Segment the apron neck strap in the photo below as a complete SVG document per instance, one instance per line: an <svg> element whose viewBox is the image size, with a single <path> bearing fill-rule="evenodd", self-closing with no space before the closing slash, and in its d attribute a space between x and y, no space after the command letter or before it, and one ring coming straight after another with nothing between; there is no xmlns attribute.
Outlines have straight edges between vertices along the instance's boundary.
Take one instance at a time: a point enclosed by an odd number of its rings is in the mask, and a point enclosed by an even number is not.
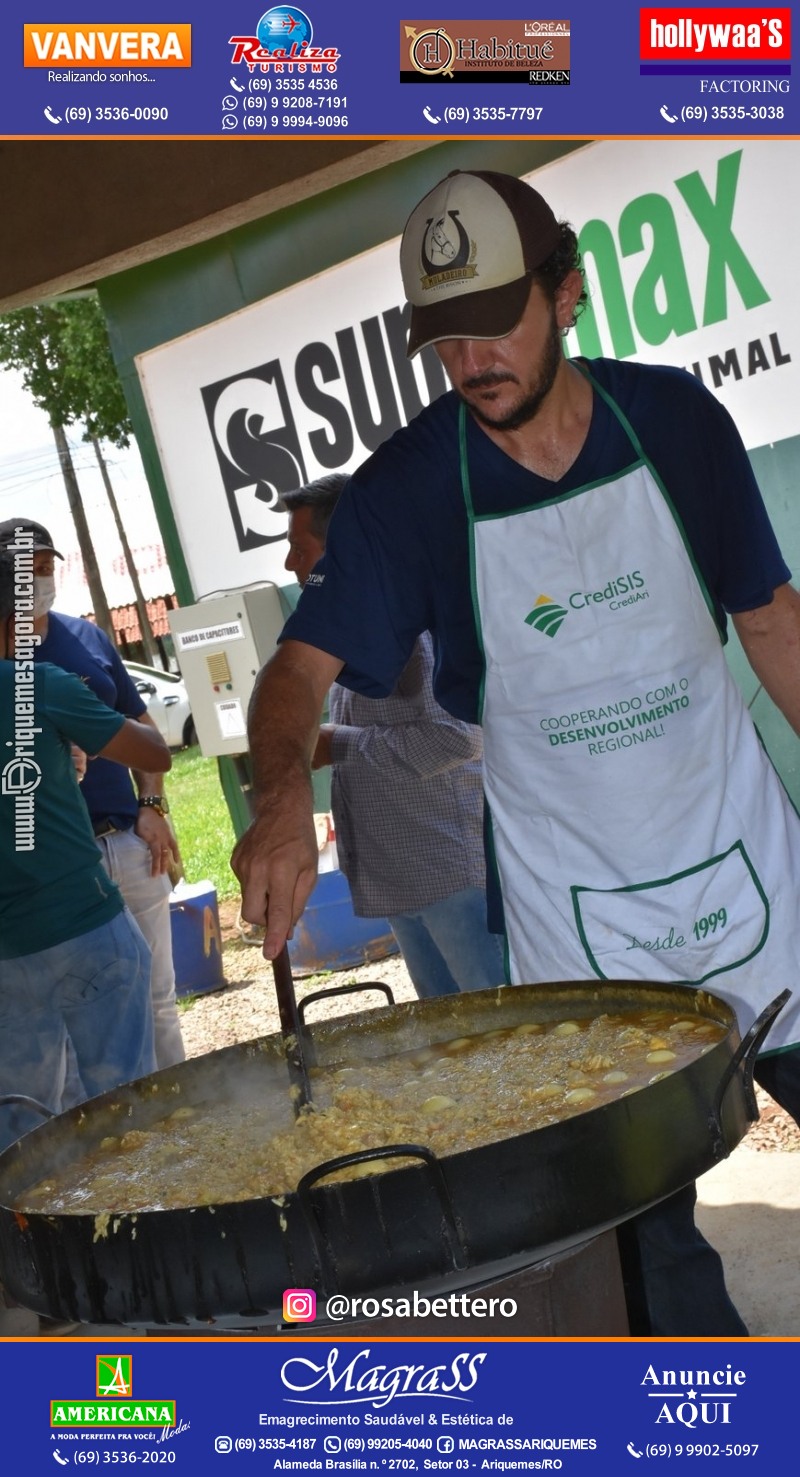
<svg viewBox="0 0 800 1477"><path fill-rule="evenodd" d="M643 462L649 465L649 461L633 427L619 405L591 374L587 366L576 360L570 360L573 366L588 382L596 394L606 403L621 425L638 456Z"/></svg>
<svg viewBox="0 0 800 1477"><path fill-rule="evenodd" d="M459 406L458 434L459 444L459 455L462 493L468 516L471 521L474 517L474 509L471 490L468 461L467 442L467 411L466 406L462 400Z"/></svg>

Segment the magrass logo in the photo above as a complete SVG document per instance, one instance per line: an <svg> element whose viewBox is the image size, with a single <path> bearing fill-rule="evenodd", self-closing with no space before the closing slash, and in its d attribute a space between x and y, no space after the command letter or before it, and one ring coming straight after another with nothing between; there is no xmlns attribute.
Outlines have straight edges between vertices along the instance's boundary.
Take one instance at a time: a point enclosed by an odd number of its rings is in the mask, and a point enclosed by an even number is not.
<svg viewBox="0 0 800 1477"><path fill-rule="evenodd" d="M525 618L525 623L547 636L554 637L560 629L568 613L566 609L553 600L549 595L542 594L537 599L532 610Z"/></svg>
<svg viewBox="0 0 800 1477"><path fill-rule="evenodd" d="M98 1428L106 1430L161 1428L163 1435L168 1429L173 1435L176 1424L176 1404L174 1400L133 1398L132 1356L128 1354L104 1354L96 1356L96 1399L53 1399L50 1403L50 1423L53 1430L81 1428Z"/></svg>

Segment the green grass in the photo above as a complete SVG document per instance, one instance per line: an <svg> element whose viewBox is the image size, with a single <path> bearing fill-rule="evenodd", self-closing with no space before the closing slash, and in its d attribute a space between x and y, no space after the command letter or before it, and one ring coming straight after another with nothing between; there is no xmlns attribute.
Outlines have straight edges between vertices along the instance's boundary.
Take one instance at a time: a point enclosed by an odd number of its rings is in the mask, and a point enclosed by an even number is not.
<svg viewBox="0 0 800 1477"><path fill-rule="evenodd" d="M192 883L207 879L214 883L219 900L238 896L239 886L228 864L235 842L234 831L218 775L217 762L214 758L204 758L196 746L173 754L172 770L165 778L165 787L170 803L170 811L181 850L187 882Z"/></svg>

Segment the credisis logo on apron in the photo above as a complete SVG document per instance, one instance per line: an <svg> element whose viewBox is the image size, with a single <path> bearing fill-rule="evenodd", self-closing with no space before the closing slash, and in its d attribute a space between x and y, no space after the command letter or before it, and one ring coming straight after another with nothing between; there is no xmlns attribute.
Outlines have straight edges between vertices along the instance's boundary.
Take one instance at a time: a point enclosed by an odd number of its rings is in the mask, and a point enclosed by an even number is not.
<svg viewBox="0 0 800 1477"><path fill-rule="evenodd" d="M568 613L566 609L557 603L548 595L542 594L537 599L532 610L525 618L525 623L546 635L552 637L556 635Z"/></svg>
<svg viewBox="0 0 800 1477"><path fill-rule="evenodd" d="M574 610L583 610L603 603L612 613L650 597L642 573L637 569L609 581L602 590L587 591L575 591L568 598L568 606ZM546 594L542 594L537 597L533 608L524 619L526 623L543 634L554 638L570 611Z"/></svg>

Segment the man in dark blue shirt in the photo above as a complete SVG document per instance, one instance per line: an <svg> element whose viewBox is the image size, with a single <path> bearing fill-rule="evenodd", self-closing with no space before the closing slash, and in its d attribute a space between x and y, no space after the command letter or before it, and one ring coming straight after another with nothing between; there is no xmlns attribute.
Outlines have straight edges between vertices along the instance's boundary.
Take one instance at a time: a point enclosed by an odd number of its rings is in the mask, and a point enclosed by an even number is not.
<svg viewBox="0 0 800 1477"><path fill-rule="evenodd" d="M308 770L322 698L334 679L372 696L390 691L420 630L431 629L436 651L435 696L455 716L482 723L489 835L513 982L647 980L709 986L734 1006L742 1032L769 1002L775 980L792 977L799 948L800 823L766 757L723 655L727 611L760 682L800 733L800 608L734 425L712 396L681 370L565 358L561 342L586 296L575 234L525 182L489 171L453 172L426 195L407 221L401 248L402 277L411 308L409 355L433 344L453 388L390 439L353 475L331 525L325 558L312 574L277 655L258 677L248 721L257 818L234 852L233 866L243 885L243 917L266 924L265 953L273 958L309 896L316 858ZM630 1221L642 1267L646 1322L633 1331L661 1335L737 1335L746 1331L727 1297L718 1258L694 1229L692 1185ZM800 1122L800 1000L797 996L773 1024L757 1078Z"/></svg>

